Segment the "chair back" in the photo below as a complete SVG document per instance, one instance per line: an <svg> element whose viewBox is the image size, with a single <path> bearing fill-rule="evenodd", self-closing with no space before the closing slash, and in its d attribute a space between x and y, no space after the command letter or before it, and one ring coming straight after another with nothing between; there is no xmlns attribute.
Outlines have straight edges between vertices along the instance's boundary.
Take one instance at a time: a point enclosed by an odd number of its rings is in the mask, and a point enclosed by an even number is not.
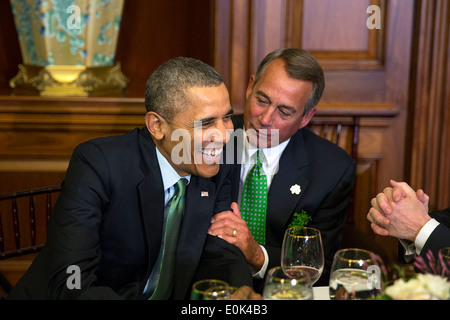
<svg viewBox="0 0 450 320"><path fill-rule="evenodd" d="M349 119L351 120L342 119L344 120L334 119L316 119L309 121L308 128L320 136L340 146L350 154L352 158L356 161L358 148L360 123L359 125L359 117L354 116Z"/></svg>
<svg viewBox="0 0 450 320"><path fill-rule="evenodd" d="M354 160L357 161L358 155L358 150L360 122L359 116L353 116L340 119L333 118L333 119L320 118L311 120L308 125L308 128L318 135L334 143L347 151ZM354 188L353 193L348 206L348 210L347 223L353 225L354 223L354 201L356 188Z"/></svg>
<svg viewBox="0 0 450 320"><path fill-rule="evenodd" d="M48 187L29 189L0 195L0 260L11 257L36 252L45 244L48 221L52 211L52 207L61 189L61 186L52 186Z"/></svg>

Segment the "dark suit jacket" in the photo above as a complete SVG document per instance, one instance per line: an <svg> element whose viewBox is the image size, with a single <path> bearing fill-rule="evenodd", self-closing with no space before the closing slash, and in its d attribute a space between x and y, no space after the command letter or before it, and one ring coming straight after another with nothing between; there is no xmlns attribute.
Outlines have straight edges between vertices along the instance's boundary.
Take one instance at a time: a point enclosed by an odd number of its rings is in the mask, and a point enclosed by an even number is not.
<svg viewBox="0 0 450 320"><path fill-rule="evenodd" d="M156 155L156 148L146 128L134 130L121 136L94 139L78 146L73 153L60 194L50 220L47 243L30 268L10 293L8 299L71 299L75 298L98 299L142 299L143 289L159 254L162 234L164 209L164 193L161 174ZM186 190L185 212L177 246L173 299L184 299L190 292L190 287L200 261L212 214L230 209L230 195L229 170L223 166L217 176L210 179L193 176ZM229 245L228 255L215 254L218 259L231 257L229 267L242 276L233 285L247 284L251 276L242 253L237 247ZM69 289L66 284L68 278L67 267L76 264L81 270L81 289ZM227 245L219 238L208 236L208 248L215 250ZM215 275L214 270L203 267L208 273L204 276L209 278ZM208 191L209 197L201 196L201 191ZM208 265L207 253L201 263ZM203 275L197 274L195 279L201 279Z"/></svg>
<svg viewBox="0 0 450 320"><path fill-rule="evenodd" d="M428 251L430 250L437 256L440 249L446 247L450 247L450 207L441 211L437 210L430 212L430 216L440 222L440 224L432 233L426 242L421 252L421 256L425 257Z"/></svg>
<svg viewBox="0 0 450 320"><path fill-rule="evenodd" d="M323 275L316 285L328 285L329 270L335 253L339 248L340 230L346 219L347 213L347 206L351 197L354 184L356 165L352 158L344 150L332 143L318 136L309 130L305 128L298 131L290 140L280 159L278 172L273 178L268 195L268 200L266 224L266 243L265 247L269 256L269 268L281 265L281 250L284 233L293 219L294 213L303 210L313 218L308 225L321 231L324 246L325 264ZM234 171L232 181L232 198L234 202L238 199L240 174L241 165L236 165ZM236 129L243 127L243 117L239 115L232 118ZM302 187L299 195L291 193L290 189L295 183ZM235 162L241 159L242 144L235 153Z"/></svg>

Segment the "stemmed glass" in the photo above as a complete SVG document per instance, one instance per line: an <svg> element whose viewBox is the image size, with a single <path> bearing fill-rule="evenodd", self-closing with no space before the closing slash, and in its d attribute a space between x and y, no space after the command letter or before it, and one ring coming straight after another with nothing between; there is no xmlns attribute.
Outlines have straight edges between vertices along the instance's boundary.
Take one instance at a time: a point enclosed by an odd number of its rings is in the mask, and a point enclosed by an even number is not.
<svg viewBox="0 0 450 320"><path fill-rule="evenodd" d="M286 275L281 267L276 267L269 270L267 275L263 292L263 300L313 300L313 292L309 276L301 271L297 272L297 276L295 279Z"/></svg>
<svg viewBox="0 0 450 320"><path fill-rule="evenodd" d="M372 252L361 249L351 248L337 251L334 257L331 269L329 291L331 300L358 300L374 298L381 293L381 273L382 263L381 259Z"/></svg>
<svg viewBox="0 0 450 320"><path fill-rule="evenodd" d="M219 280L209 279L205 279L207 280L202 280L197 282L193 284L191 295L191 300L228 300L231 296L231 292L229 286L226 282Z"/></svg>
<svg viewBox="0 0 450 320"><path fill-rule="evenodd" d="M299 272L308 274L311 280L311 287L317 281L323 272L324 264L324 254L322 240L320 231L316 229L307 227L292 227L286 230L282 246L281 261L282 268L285 274L295 279Z"/></svg>

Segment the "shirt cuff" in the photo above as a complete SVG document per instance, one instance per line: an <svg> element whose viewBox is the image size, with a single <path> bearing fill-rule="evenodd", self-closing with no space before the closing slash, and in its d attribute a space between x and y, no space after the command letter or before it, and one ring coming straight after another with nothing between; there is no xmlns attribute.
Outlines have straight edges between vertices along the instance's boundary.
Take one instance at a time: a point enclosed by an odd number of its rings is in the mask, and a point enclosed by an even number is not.
<svg viewBox="0 0 450 320"><path fill-rule="evenodd" d="M404 248L405 249L404 256L405 261L408 263L412 261L416 255L420 255L420 253L429 237L434 230L439 224L438 220L431 219L423 226L416 237L415 242L411 242L403 239L399 239L399 241Z"/></svg>
<svg viewBox="0 0 450 320"><path fill-rule="evenodd" d="M266 272L269 260L268 254L264 246L260 245L261 248L264 254L264 261L263 265L259 271L255 272L254 271L253 278L259 279L263 279Z"/></svg>
<svg viewBox="0 0 450 320"><path fill-rule="evenodd" d="M439 224L438 220L432 219L425 224L419 232L416 238L414 243L415 245L416 254L419 255L428 239L432 233Z"/></svg>

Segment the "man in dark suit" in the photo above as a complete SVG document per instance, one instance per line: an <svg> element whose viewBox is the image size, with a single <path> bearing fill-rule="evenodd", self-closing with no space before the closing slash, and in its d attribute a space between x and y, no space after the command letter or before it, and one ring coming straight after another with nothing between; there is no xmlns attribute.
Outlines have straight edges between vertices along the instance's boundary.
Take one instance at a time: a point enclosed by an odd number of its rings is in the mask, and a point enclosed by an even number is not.
<svg viewBox="0 0 450 320"><path fill-rule="evenodd" d="M233 198L240 206L232 205L233 213L225 212L215 216L209 232L220 237L241 248L254 271L254 278L262 278L269 268L280 265L281 248L285 231L296 218L295 213L305 212L311 219L307 226L319 229L322 235L325 254L325 268L321 278L316 284L328 284L329 271L334 254L339 247L340 230L346 219L348 203L352 193L355 175L355 163L346 152L334 144L316 135L305 127L314 115L324 88L324 75L322 69L316 59L306 51L295 49L281 49L271 53L264 58L254 75L250 79L246 93L246 101L243 117L233 119L235 126L238 150L231 161L238 162L234 169ZM262 166L267 180L267 203L265 229L264 233L265 237L264 243L257 242L248 225L248 218L243 219L242 195L244 184L252 168L252 163L254 156L264 154ZM245 128L239 132L238 128Z"/></svg>
<svg viewBox="0 0 450 320"><path fill-rule="evenodd" d="M181 57L170 60L159 67L147 81L145 102L147 110L144 129L136 129L124 135L94 139L78 146L73 153L60 194L51 217L46 245L8 297L12 299L169 299L183 299L189 294L193 280L216 277L225 280L236 286L252 284L251 273L240 250L219 238L210 236L207 232L212 215L230 209L230 191L229 170L219 165L222 149L229 137L227 130L232 130L231 111L228 92L219 74L211 67L197 60ZM171 210L182 215L181 227L173 232L166 232ZM166 244L177 242L176 249L171 249L175 260L166 268L160 267L166 255ZM177 202L184 203L184 209L165 209ZM162 240L168 234L178 234L178 241ZM214 268L207 267L212 256ZM184 197L181 191L187 182ZM168 279L163 286L160 278ZM174 271L168 272L173 265Z"/></svg>
<svg viewBox="0 0 450 320"><path fill-rule="evenodd" d="M403 256L399 256L401 261L410 262L415 256L419 255L425 258L429 250L436 256L441 248L450 247L450 207L441 211L437 210L428 213L428 208L429 198L422 189L415 191L405 182L398 182L391 180L391 187L385 188L383 192L378 194L371 202L372 206L367 215L367 219L371 222L371 226L375 233L384 236L392 236L398 238L401 245L401 251Z"/></svg>

